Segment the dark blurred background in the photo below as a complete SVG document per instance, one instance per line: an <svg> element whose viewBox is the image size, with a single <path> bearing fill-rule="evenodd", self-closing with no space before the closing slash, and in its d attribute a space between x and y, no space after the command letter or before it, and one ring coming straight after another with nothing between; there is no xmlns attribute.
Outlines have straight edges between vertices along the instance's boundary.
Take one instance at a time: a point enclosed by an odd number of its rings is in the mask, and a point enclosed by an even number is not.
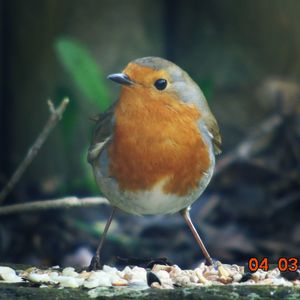
<svg viewBox="0 0 300 300"><path fill-rule="evenodd" d="M219 123L223 140L223 152L219 158L216 173L209 187L199 201L193 205L192 216L212 256L226 262L245 263L250 256L269 257L273 262L281 256L299 256L300 236L299 210L300 206L300 99L299 94L300 58L300 2L296 0L230 0L226 1L132 0L91 0L87 1L71 0L1 0L0 19L0 189L4 186L41 130L49 115L46 100L50 98L57 104L65 95L71 99L64 116L22 178L2 205L27 202L35 200L52 199L73 195L83 197L100 195L85 157L94 123L91 119L117 98L119 88L105 79L107 74L121 71L130 60L145 56L160 56L171 60L187 71L203 90ZM99 207L43 212L28 212L1 216L0 229L0 261L4 262L44 264L48 265L87 264L95 248L109 213L109 207L104 205ZM146 217L139 217L118 213L112 226L103 253L104 263L117 264L116 257L165 257L183 267L192 267L202 259L196 244L179 215Z"/></svg>

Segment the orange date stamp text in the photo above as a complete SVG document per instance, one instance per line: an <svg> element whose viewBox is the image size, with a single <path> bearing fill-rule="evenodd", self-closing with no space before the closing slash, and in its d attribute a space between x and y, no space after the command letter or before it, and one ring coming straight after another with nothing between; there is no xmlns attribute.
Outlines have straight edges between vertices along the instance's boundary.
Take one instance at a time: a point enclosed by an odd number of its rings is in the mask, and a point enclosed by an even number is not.
<svg viewBox="0 0 300 300"><path fill-rule="evenodd" d="M291 272L295 272L298 270L299 266L299 259L295 257L285 258L287 257L280 257L275 265L281 272L289 271ZM255 257L251 257L248 261L248 265L249 271L254 272L258 270L268 271L270 266L269 259L266 257L259 259Z"/></svg>

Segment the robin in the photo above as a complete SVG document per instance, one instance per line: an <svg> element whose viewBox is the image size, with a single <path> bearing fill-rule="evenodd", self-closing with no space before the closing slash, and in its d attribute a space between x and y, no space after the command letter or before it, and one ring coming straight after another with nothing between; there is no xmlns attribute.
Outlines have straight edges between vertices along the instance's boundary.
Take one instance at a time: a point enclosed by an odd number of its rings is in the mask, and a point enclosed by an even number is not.
<svg viewBox="0 0 300 300"><path fill-rule="evenodd" d="M132 214L141 215L171 214L180 212L200 247L208 265L212 265L212 260L191 220L189 212L190 207L201 195L211 179L215 163L215 154L220 153L221 139L217 122L210 110L206 100L200 88L185 71L170 61L157 57L145 57L134 60L128 64L122 73L110 74L108 78L122 86L119 99L108 111L100 115L94 131L88 155L88 160L92 165L96 181L100 189L110 202L113 208L106 225L98 247L90 265L90 269L101 269L100 254L104 240L117 208Z"/></svg>

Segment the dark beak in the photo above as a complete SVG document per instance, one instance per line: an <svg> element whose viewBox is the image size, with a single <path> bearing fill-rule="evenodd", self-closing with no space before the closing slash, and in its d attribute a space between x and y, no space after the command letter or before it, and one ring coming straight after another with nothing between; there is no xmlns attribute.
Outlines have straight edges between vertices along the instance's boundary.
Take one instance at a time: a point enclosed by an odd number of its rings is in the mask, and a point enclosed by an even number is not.
<svg viewBox="0 0 300 300"><path fill-rule="evenodd" d="M108 75L108 77L107 78L115 82L120 84L129 86L135 83L131 80L130 79L127 74L121 73L115 73L117 74L112 74Z"/></svg>

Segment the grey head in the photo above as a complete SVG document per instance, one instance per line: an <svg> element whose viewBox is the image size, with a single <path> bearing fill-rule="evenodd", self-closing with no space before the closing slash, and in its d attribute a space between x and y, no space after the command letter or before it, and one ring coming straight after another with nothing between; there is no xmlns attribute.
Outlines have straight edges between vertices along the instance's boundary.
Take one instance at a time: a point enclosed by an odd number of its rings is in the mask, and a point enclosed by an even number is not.
<svg viewBox="0 0 300 300"><path fill-rule="evenodd" d="M203 112L209 109L204 95L200 88L192 79L187 73L174 63L168 60L158 57L145 57L134 60L132 63L151 68L155 70L159 70L163 69L170 75L171 79L169 87L170 90L174 90L181 100L187 103L192 103L199 107Z"/></svg>

